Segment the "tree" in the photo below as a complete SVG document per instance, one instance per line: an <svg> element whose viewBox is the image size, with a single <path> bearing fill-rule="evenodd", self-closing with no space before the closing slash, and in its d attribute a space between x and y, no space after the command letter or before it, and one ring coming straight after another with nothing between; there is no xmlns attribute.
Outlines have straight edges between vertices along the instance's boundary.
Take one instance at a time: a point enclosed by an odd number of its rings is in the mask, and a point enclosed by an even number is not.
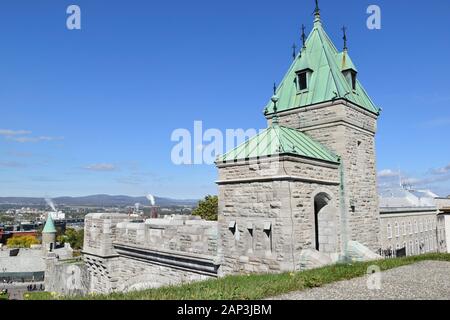
<svg viewBox="0 0 450 320"><path fill-rule="evenodd" d="M207 195L204 200L200 200L198 204L197 208L194 209L192 213L195 216L199 216L203 219L212 221L216 221L218 218L218 198L219 197L215 196Z"/></svg>
<svg viewBox="0 0 450 320"><path fill-rule="evenodd" d="M84 229L76 230L72 228L67 228L65 234L57 237L58 242L62 244L67 243L69 243L73 250L78 250L82 249L84 240Z"/></svg>
<svg viewBox="0 0 450 320"><path fill-rule="evenodd" d="M31 246L32 245L39 244L39 242L35 236L27 235L29 236L12 236L14 237L8 239L7 242L7 246L10 248L30 248Z"/></svg>

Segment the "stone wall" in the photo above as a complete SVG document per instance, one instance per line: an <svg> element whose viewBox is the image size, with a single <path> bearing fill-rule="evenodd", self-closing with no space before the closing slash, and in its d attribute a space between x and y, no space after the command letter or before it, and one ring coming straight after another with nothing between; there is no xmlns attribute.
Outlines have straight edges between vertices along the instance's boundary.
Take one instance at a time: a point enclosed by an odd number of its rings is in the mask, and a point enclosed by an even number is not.
<svg viewBox="0 0 450 320"><path fill-rule="evenodd" d="M302 250L314 247L315 238L314 223L314 196L320 193L328 194L331 200L328 208L330 212L330 237L334 237L337 249L341 246L339 228L340 219L339 206L339 179L338 166L333 164L292 157L281 157L249 162L243 162L219 165L219 224L220 234L219 251L222 263L221 267L223 273L281 272L300 269L300 256Z"/></svg>
<svg viewBox="0 0 450 320"><path fill-rule="evenodd" d="M334 102L279 113L279 123L302 131L329 148L341 157L344 170L343 177L345 192L345 204L348 222L346 231L349 236L349 240L357 241L373 250L377 250L380 246L380 229L376 174L375 137L377 116L341 99Z"/></svg>
<svg viewBox="0 0 450 320"><path fill-rule="evenodd" d="M218 239L217 222L201 220L199 217L190 217L181 216L168 219L150 219L142 223L122 222L117 225L117 233L115 242L126 245L144 247L149 249L166 251L167 250L196 254L201 254L215 256L217 253L217 243Z"/></svg>
<svg viewBox="0 0 450 320"><path fill-rule="evenodd" d="M45 289L49 292L55 292L64 295L85 295L89 293L91 280L91 276L86 265L83 261L76 261L72 260L64 261L59 260L53 257L49 257L46 259L45 282Z"/></svg>
<svg viewBox="0 0 450 320"><path fill-rule="evenodd" d="M219 265L217 259L217 222L210 222L201 220L196 217L176 217L161 219L150 219L145 222L133 222L128 216L119 214L91 214L86 216L85 225L85 246L83 250L83 257L91 276L90 291L97 293L106 293L142 289L202 280L217 276L219 272Z"/></svg>

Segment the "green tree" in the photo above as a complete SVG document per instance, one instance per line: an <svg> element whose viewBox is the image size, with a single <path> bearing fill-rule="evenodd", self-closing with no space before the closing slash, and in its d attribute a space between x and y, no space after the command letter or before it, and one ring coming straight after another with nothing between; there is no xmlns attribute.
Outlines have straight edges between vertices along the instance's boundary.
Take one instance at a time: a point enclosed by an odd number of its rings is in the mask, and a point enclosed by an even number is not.
<svg viewBox="0 0 450 320"><path fill-rule="evenodd" d="M218 218L218 196L215 196L207 195L204 200L200 200L198 204L197 208L194 209L192 213L195 216L199 216L203 219L212 221L216 221Z"/></svg>
<svg viewBox="0 0 450 320"><path fill-rule="evenodd" d="M39 244L39 242L35 236L27 235L29 236L12 236L14 237L8 239L7 242L7 246L10 248L30 248L31 246L32 245Z"/></svg>
<svg viewBox="0 0 450 320"><path fill-rule="evenodd" d="M62 244L67 243L69 243L73 250L78 250L82 249L84 240L84 229L76 230L72 228L67 228L65 234L64 234L57 237L58 242Z"/></svg>

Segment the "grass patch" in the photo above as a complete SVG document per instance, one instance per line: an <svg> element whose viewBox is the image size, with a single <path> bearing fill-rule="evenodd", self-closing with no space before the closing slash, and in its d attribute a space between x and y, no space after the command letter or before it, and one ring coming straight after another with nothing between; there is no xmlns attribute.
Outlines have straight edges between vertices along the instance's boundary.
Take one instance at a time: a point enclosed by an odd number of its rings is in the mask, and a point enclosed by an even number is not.
<svg viewBox="0 0 450 320"><path fill-rule="evenodd" d="M378 265L382 271L427 260L450 261L450 254L427 254L418 256L363 262L340 264L299 272L276 274L262 274L231 276L188 284L151 289L126 293L116 293L105 295L91 295L84 297L59 297L53 294L40 292L36 293L30 293L27 299L32 300L66 299L79 300L257 300L291 292L322 286L329 283L364 276L369 266Z"/></svg>

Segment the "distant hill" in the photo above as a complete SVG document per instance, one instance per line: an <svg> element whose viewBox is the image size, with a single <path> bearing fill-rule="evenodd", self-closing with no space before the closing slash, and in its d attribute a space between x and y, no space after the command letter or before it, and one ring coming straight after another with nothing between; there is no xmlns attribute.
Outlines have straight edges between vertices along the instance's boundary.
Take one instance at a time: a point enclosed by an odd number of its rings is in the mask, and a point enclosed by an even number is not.
<svg viewBox="0 0 450 320"><path fill-rule="evenodd" d="M94 206L103 207L120 206L118 207L127 206L132 206L137 203L146 206L150 205L149 201L144 197L134 197L119 195L89 195L91 196L77 197L58 197L52 199L57 207L62 205L71 206ZM21 205L27 206L32 205L46 205L44 198L20 197L0 197L0 204ZM198 200L189 199L185 200L174 199L158 197L155 197L156 205L161 206L195 206L198 202Z"/></svg>

